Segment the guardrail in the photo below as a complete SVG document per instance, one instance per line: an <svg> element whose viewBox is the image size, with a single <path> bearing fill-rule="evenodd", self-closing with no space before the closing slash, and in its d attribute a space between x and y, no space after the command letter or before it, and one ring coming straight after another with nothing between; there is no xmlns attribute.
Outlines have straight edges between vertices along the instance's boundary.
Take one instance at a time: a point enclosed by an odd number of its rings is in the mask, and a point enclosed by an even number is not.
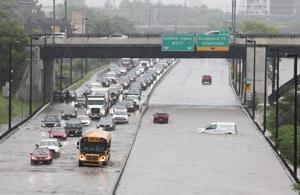
<svg viewBox="0 0 300 195"><path fill-rule="evenodd" d="M20 122L16 123L9 131L9 129L5 131L5 132L0 135L0 141L7 138L18 130L19 127L25 123L45 109L50 105L52 101L51 100L47 102L46 102L38 108L30 115ZM71 84L65 87L67 88L64 89L68 89L69 88L77 82L81 80L81 78L79 78ZM99 71L106 71L106 69L102 70ZM92 71L91 69L90 71Z"/></svg>

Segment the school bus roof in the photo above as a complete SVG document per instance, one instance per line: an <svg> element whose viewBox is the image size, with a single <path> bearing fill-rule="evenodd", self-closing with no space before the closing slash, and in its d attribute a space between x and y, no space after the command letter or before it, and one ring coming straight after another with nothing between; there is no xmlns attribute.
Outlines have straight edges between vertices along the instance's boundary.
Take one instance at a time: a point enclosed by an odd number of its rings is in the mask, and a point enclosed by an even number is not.
<svg viewBox="0 0 300 195"><path fill-rule="evenodd" d="M99 137L107 140L111 139L111 133L105 131L97 130L90 130L86 132L83 136L84 137Z"/></svg>

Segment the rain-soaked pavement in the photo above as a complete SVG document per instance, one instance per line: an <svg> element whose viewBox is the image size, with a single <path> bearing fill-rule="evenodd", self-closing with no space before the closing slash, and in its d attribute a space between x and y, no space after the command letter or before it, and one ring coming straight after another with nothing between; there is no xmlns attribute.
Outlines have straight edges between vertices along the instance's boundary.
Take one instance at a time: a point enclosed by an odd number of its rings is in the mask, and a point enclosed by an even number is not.
<svg viewBox="0 0 300 195"><path fill-rule="evenodd" d="M298 194L290 187L293 183L288 174L276 157L271 148L240 107L238 102L229 84L229 68L225 60L199 60L191 59L182 61L167 76L154 92L150 100L150 107L144 116L131 154L117 190L117 194L124 195L181 194L226 195L281 195ZM202 127L213 121L232 121L237 123L238 135L216 135L198 134L195 129ZM164 111L170 114L169 124L152 124L152 114L158 111ZM201 81L201 74L212 74L213 84L202 86Z"/></svg>
<svg viewBox="0 0 300 195"><path fill-rule="evenodd" d="M30 165L30 154L41 139L48 138L48 132L49 128L41 128L41 121L46 114L59 114L62 109L67 104L52 104L36 117L32 119L20 127L18 131L5 140L0 143L0 194L6 195L15 194L22 194L26 195L37 194L55 194L74 195L78 194L83 195L106 194L110 194L112 189L119 174L123 163L133 140L136 129L140 116L138 111L130 116L129 120L129 124L117 125L116 129L112 132L112 138L111 161L108 167L78 167L78 152L76 148L77 138L68 138L61 148L61 156L53 161L52 165L44 165L34 166ZM143 93L143 99L150 92L150 88ZM85 113L84 109L78 109L78 115ZM96 121L92 121L90 128L96 127Z"/></svg>

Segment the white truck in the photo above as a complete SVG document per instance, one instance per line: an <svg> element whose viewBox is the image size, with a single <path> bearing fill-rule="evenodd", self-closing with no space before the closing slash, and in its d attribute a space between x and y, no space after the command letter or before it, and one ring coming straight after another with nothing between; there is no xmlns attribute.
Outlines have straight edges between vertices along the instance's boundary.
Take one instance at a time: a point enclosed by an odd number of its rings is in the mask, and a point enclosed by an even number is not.
<svg viewBox="0 0 300 195"><path fill-rule="evenodd" d="M91 95L86 96L87 100L86 110L86 114L92 119L98 119L102 117L107 115L109 110L110 105L109 98L109 88L98 87L94 87L93 86Z"/></svg>

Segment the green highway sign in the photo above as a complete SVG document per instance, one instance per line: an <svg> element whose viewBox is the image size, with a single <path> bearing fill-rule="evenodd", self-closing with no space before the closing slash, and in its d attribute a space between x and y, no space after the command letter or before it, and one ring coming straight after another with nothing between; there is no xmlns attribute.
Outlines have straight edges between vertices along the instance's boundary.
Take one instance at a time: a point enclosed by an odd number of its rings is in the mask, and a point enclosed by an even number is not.
<svg viewBox="0 0 300 195"><path fill-rule="evenodd" d="M194 43L195 45L194 39L194 35L192 34L185 34L183 35L162 35L161 40L161 51L171 51L169 52L178 51L188 51L193 52L194 50Z"/></svg>
<svg viewBox="0 0 300 195"><path fill-rule="evenodd" d="M227 34L207 34L209 35L198 34L197 39L197 51L229 51L229 35Z"/></svg>

